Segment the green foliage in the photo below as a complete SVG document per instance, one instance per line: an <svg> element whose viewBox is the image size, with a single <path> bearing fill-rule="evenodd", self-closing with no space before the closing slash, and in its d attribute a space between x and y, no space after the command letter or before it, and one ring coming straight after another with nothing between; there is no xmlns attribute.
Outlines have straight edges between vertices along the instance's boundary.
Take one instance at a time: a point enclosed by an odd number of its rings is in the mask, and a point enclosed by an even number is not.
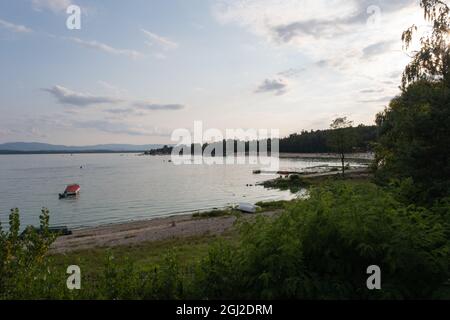
<svg viewBox="0 0 450 320"><path fill-rule="evenodd" d="M408 187L409 191L408 195L404 192L410 203L418 203L430 205L436 200L450 195L450 77L450 10L445 1L437 0L421 0L420 5L424 12L425 19L429 21L432 26L432 31L420 39L421 48L414 52L413 59L405 69L403 76L402 94L391 101L389 106L384 112L377 115L377 123L381 134L376 148L376 167L378 181L386 184L392 179L411 179ZM402 39L408 49L417 30L417 26L412 26L403 33Z"/></svg>
<svg viewBox="0 0 450 320"><path fill-rule="evenodd" d="M193 292L193 296L188 296L189 298L204 299L230 299L235 298L236 292L235 293L236 288L232 285L239 283L239 276L240 274L236 268L238 268L236 251L234 247L228 243L224 242L219 242L211 246L207 257L201 260L201 262L197 265L195 273L195 281L192 286Z"/></svg>
<svg viewBox="0 0 450 320"><path fill-rule="evenodd" d="M114 255L108 253L104 268L100 273L100 277L94 280L95 285L94 290L97 299L121 300L138 299L180 299L183 295L183 272L179 264L179 259L175 253L169 252L163 258L162 264L152 266L146 271L139 270L131 261L127 259L123 262L116 261ZM84 295L88 290L80 293Z"/></svg>
<svg viewBox="0 0 450 320"><path fill-rule="evenodd" d="M412 202L429 203L436 199L450 195L450 129L450 88L441 83L422 81L410 85L400 96L391 101L389 108L379 115L377 120L380 130L380 136L376 149L377 180L386 184L391 178L404 179L411 178L414 184L409 197Z"/></svg>
<svg viewBox="0 0 450 320"><path fill-rule="evenodd" d="M283 153L323 153L334 152L334 149L330 146L329 141L335 130L331 129L329 130L314 130L308 131L304 130L299 133L295 133L283 138L279 139L279 151ZM349 135L355 138L351 140L351 151L364 152L371 151L373 142L377 139L377 130L376 126L366 126L361 124L355 127L348 128L344 131ZM207 146L215 147L226 155L227 151L232 153L245 152L250 152L250 141L226 140L209 144L207 143L201 145L191 144L190 149L191 154L205 150ZM163 148L151 150L143 153L147 155L168 155L172 153L173 147L164 146ZM251 141L256 144L259 151L261 141ZM267 146L267 151L270 151L271 146L269 142ZM239 150L238 145L241 145L243 150ZM231 150L227 150L227 144L229 145ZM184 153L181 149L180 154ZM215 155L214 150L211 154Z"/></svg>
<svg viewBox="0 0 450 320"><path fill-rule="evenodd" d="M51 244L55 240L55 236L49 231L49 213L47 209L42 209L40 217L40 230L36 230L32 228L27 228L22 234L19 234L20 226L19 209L12 209L9 218L9 232L3 231L0 224L0 298L25 298L29 295L32 296L37 292L32 290L26 290L32 282L38 282L41 284L34 289L39 288L39 292L43 298L53 290L53 284L48 281L51 277L45 256Z"/></svg>
<svg viewBox="0 0 450 320"><path fill-rule="evenodd" d="M342 176L344 176L346 167L345 164L345 154L352 152L355 145L356 137L354 134L355 133L352 127L353 122L344 117L334 119L329 127L333 130L332 131L328 139L328 143L333 151L340 155L341 163Z"/></svg>
<svg viewBox="0 0 450 320"><path fill-rule="evenodd" d="M421 80L436 81L443 81L448 87L450 84L450 48L449 44L450 32L450 9L445 0L421 0L420 5L424 12L424 18L429 21L432 26L432 32L427 35L420 38L421 49L414 51L413 60L407 65L403 74L402 84L404 89L409 84ZM417 31L417 26L413 25L404 32L401 36L407 50L410 46L414 35Z"/></svg>
<svg viewBox="0 0 450 320"><path fill-rule="evenodd" d="M265 181L262 185L266 188L278 189L283 190L289 190L294 193L296 193L305 188L309 186L309 183L303 179L298 175L291 175L287 178L280 177L276 179L272 180Z"/></svg>
<svg viewBox="0 0 450 320"><path fill-rule="evenodd" d="M221 210L219 209L215 209L217 210L213 210L204 212L197 212L192 215L195 218L211 218L216 217L229 216L234 214L238 214L239 212L235 210L231 209L225 209Z"/></svg>
<svg viewBox="0 0 450 320"><path fill-rule="evenodd" d="M262 299L284 298L329 299L422 298L434 297L449 277L450 246L449 241L449 227L445 220L423 208L412 206L406 207L393 196L372 184L366 183L356 185L333 183L326 186L313 190L310 199L298 202L279 218L274 221L262 218L253 224L248 224L242 229L243 237L239 249L235 255L232 269L237 274L238 282L228 284L234 287L234 297ZM370 291L366 289L367 267L374 264L382 267L382 291Z"/></svg>
<svg viewBox="0 0 450 320"><path fill-rule="evenodd" d="M303 131L299 134L292 134L288 137L280 139L279 144L279 151L285 153L322 153L335 152L335 151L329 142L335 130L317 130L315 131ZM376 140L377 134L377 130L376 126L369 126L359 125L359 126L348 128L344 130L347 135L354 137L351 141L350 150L352 151L365 152L372 150L372 143Z"/></svg>
<svg viewBox="0 0 450 320"><path fill-rule="evenodd" d="M285 208L285 206L290 202L288 201L281 200L277 201L264 201L256 203L255 205L261 208L262 211L267 211L281 209Z"/></svg>

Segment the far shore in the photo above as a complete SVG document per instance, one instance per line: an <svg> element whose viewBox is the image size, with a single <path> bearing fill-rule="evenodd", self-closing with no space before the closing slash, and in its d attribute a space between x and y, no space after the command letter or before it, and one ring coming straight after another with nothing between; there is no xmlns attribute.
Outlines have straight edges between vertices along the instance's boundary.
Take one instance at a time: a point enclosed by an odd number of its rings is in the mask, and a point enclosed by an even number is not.
<svg viewBox="0 0 450 320"><path fill-rule="evenodd" d="M339 159L340 161L340 156L334 153L279 153L279 158L287 158L310 159ZM345 159L346 161L350 160L351 161L361 161L368 162L374 160L374 154L370 152L365 153L356 153L346 154Z"/></svg>
<svg viewBox="0 0 450 320"><path fill-rule="evenodd" d="M143 150L139 151L139 150L130 151L130 150L125 151L113 150L56 150L48 151L50 150L30 151L2 150L0 150L0 155L60 155L83 154L135 154L142 155L146 152ZM279 155L280 158L319 159L338 159L339 155L332 153L286 153L280 152ZM366 153L355 153L347 154L346 157L347 160L373 160L374 156L370 151ZM156 156L170 156L170 154L165 154L163 155L153 155Z"/></svg>

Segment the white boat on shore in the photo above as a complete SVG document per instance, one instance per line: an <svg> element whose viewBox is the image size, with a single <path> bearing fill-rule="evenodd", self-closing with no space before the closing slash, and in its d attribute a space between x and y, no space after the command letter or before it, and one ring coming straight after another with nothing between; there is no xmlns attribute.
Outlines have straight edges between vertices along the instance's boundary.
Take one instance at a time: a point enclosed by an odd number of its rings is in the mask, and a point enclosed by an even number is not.
<svg viewBox="0 0 450 320"><path fill-rule="evenodd" d="M236 209L242 212L249 213L255 213L257 209L258 208L254 205L249 203L239 203Z"/></svg>

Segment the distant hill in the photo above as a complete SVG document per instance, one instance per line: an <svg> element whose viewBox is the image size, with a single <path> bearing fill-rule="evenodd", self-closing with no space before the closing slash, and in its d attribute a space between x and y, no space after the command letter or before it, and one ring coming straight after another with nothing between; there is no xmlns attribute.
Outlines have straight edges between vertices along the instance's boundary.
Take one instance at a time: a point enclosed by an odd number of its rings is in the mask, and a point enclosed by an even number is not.
<svg viewBox="0 0 450 320"><path fill-rule="evenodd" d="M0 153L29 153L36 152L40 153L51 152L90 152L98 151L107 152L136 152L149 150L163 147L163 145L157 144L140 145L120 144L106 144L86 146L76 146L56 145L43 143L29 142L15 142L9 143L0 144Z"/></svg>

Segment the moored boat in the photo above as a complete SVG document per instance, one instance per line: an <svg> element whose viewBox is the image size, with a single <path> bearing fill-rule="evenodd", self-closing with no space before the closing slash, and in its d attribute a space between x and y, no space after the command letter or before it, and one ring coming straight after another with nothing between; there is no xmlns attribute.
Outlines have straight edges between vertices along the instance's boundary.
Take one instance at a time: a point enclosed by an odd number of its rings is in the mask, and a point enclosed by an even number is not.
<svg viewBox="0 0 450 320"><path fill-rule="evenodd" d="M69 197L74 197L78 195L80 191L81 187L77 184L72 184L67 186L64 192L59 194L59 198L61 199Z"/></svg>

